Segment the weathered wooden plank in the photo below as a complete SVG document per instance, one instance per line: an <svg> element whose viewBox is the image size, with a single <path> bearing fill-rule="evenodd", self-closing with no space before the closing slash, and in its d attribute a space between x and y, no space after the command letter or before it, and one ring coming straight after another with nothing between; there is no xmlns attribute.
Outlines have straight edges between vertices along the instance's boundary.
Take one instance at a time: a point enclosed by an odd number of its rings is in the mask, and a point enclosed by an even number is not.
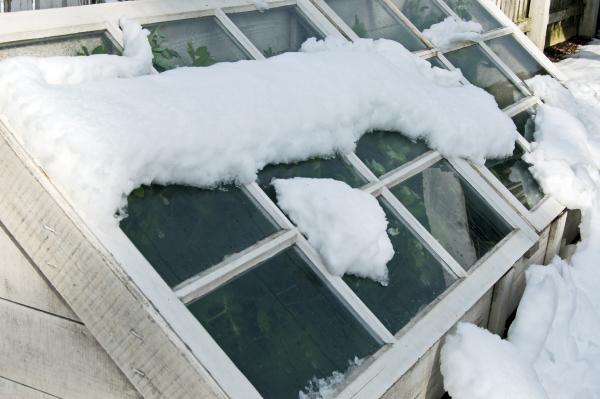
<svg viewBox="0 0 600 399"><path fill-rule="evenodd" d="M530 28L531 26L528 36L537 47L543 50L546 42L546 34L548 25L550 5L551 1L549 0L531 0L529 8L529 17L531 21Z"/></svg>
<svg viewBox="0 0 600 399"><path fill-rule="evenodd" d="M43 392L19 383L7 379L0 376L0 398L15 399L62 399L60 397L48 394Z"/></svg>
<svg viewBox="0 0 600 399"><path fill-rule="evenodd" d="M552 24L569 18L573 16L580 15L581 13L581 7L578 3L574 5L569 7L565 9L555 12L551 13L549 16L548 24Z"/></svg>
<svg viewBox="0 0 600 399"><path fill-rule="evenodd" d="M63 317L78 321L77 317L58 294L40 274L15 244L9 237L4 230L0 229L0 298L15 302L50 313Z"/></svg>
<svg viewBox="0 0 600 399"><path fill-rule="evenodd" d="M0 299L0 319L2 323L0 334L0 375L11 380L58 397L100 399L139 398L139 395L109 357L82 324L68 320Z"/></svg>
<svg viewBox="0 0 600 399"><path fill-rule="evenodd" d="M48 181L25 153L17 154L7 142L8 135L0 130L0 185L3 189L0 193L0 221L21 245L27 254L57 290L127 377L146 398L223 398L223 392L155 309L109 254L101 247L53 186ZM58 234L49 234L44 225L51 226ZM18 144L11 142L18 150Z"/></svg>

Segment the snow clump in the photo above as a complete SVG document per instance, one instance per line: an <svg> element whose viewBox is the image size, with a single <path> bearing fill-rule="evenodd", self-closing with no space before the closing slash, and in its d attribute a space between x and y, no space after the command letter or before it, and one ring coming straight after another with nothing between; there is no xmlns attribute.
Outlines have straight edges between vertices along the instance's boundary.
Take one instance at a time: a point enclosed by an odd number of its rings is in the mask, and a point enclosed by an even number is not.
<svg viewBox="0 0 600 399"><path fill-rule="evenodd" d="M445 49L452 47L453 45L465 42L475 42L481 40L482 27L479 23L472 21L465 21L448 15L448 17L442 21L431 26L423 31L423 35L433 44L438 48Z"/></svg>

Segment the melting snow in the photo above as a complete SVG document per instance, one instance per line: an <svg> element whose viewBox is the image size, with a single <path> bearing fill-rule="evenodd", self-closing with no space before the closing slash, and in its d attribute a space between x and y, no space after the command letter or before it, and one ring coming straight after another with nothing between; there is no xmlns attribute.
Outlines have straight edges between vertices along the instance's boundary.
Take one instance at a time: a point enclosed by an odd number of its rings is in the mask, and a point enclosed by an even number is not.
<svg viewBox="0 0 600 399"><path fill-rule="evenodd" d="M375 197L358 189L354 189L343 182L330 179L292 178L294 179L277 179L272 183L276 190L278 204L306 236L308 240L323 258L326 266L333 275L340 276L346 273L373 279L384 285L388 285L388 270L386 264L394 255L394 250L387 234L387 220L384 212Z"/></svg>
<svg viewBox="0 0 600 399"><path fill-rule="evenodd" d="M464 21L451 16L448 16L447 18L440 22L433 25L429 28L423 31L423 35L437 47L443 49L449 48L458 43L469 42L475 42L481 40L482 27L479 23L472 21Z"/></svg>

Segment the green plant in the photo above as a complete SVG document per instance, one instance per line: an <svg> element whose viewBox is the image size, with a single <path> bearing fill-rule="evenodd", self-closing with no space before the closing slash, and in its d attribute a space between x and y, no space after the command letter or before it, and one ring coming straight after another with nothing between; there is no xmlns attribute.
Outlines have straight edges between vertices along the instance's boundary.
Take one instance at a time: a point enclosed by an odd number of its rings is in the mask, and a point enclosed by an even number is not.
<svg viewBox="0 0 600 399"><path fill-rule="evenodd" d="M271 46L264 50L263 49L263 53L266 58L269 58L275 55L275 53L272 48Z"/></svg>
<svg viewBox="0 0 600 399"><path fill-rule="evenodd" d="M358 36L364 38L364 37L368 37L367 30L363 22L359 20L358 16L356 14L355 16L354 25L353 23L352 29Z"/></svg>
<svg viewBox="0 0 600 399"><path fill-rule="evenodd" d="M187 42L187 52L190 57L192 62L191 66L196 67L203 67L212 65L218 62L212 57L206 46L202 46L200 47L194 48L191 42Z"/></svg>
<svg viewBox="0 0 600 399"><path fill-rule="evenodd" d="M107 50L103 45L99 45L94 48L90 51L85 45L82 45L80 50L76 53L78 57L79 56L87 56L99 54L108 54Z"/></svg>
<svg viewBox="0 0 600 399"><path fill-rule="evenodd" d="M151 46L153 55L153 66L160 72L178 67L174 62L177 58L181 58L178 52L165 46L166 36L161 33L158 26L149 34L148 39Z"/></svg>

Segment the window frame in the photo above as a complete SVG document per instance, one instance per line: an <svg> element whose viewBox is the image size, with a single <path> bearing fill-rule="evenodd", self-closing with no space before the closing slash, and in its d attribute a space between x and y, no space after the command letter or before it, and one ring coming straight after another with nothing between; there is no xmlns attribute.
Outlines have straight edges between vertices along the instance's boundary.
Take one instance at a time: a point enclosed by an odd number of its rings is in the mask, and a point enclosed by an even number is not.
<svg viewBox="0 0 600 399"><path fill-rule="evenodd" d="M436 151L430 151L377 179L355 154L345 155L347 161L370 182L361 189L371 194L382 196L393 211L403 219L415 235L440 257L446 270L457 277L456 282L397 333L389 332L341 279L328 273L316 251L258 186L256 181L243 187L283 229L246 250L171 289L122 231L110 240L120 254L115 265L141 292L144 300L157 311L164 328L183 353L190 353L200 367L205 368L225 394L234 397L257 398L261 396L201 325L191 314L180 299L189 300L195 289L213 288L257 264L264 257L270 256L296 243L314 266L315 271L370 332L386 345L361 367L355 378L347 382L339 397L359 397L370 398L384 393L438 340L448 331L540 237L520 215L526 216L530 223L532 215L524 215L505 193L496 186L500 183L466 161L448 160L452 165L515 230L506 237L466 272L391 193L387 185L410 177L443 158ZM201 3L182 1L163 2L147 0L143 2L113 3L89 6L19 12L0 15L0 43L39 39L95 31L106 31L120 46L124 44L117 20L123 15L144 24L210 16L214 16L228 33L255 59L265 58L226 15L230 13L257 9L251 2L243 0L211 0ZM307 19L324 34L343 37L347 26L341 31L335 16L320 13L322 0L267 0L272 7L296 5ZM438 56L445 65L452 66L438 48L415 52L423 58ZM507 27L488 32L483 39L514 33L514 25L506 23ZM429 43L394 5L394 11L424 43ZM13 147L23 149L8 127L0 126ZM555 208L547 208L545 203L536 207L536 212L543 208L545 220L554 214ZM530 96L507 108L506 112L517 112L517 106L534 98ZM499 10L488 9L497 19ZM555 68L541 64L552 74ZM104 247L101 239L93 245ZM394 4L387 0L381 0L389 6Z"/></svg>

